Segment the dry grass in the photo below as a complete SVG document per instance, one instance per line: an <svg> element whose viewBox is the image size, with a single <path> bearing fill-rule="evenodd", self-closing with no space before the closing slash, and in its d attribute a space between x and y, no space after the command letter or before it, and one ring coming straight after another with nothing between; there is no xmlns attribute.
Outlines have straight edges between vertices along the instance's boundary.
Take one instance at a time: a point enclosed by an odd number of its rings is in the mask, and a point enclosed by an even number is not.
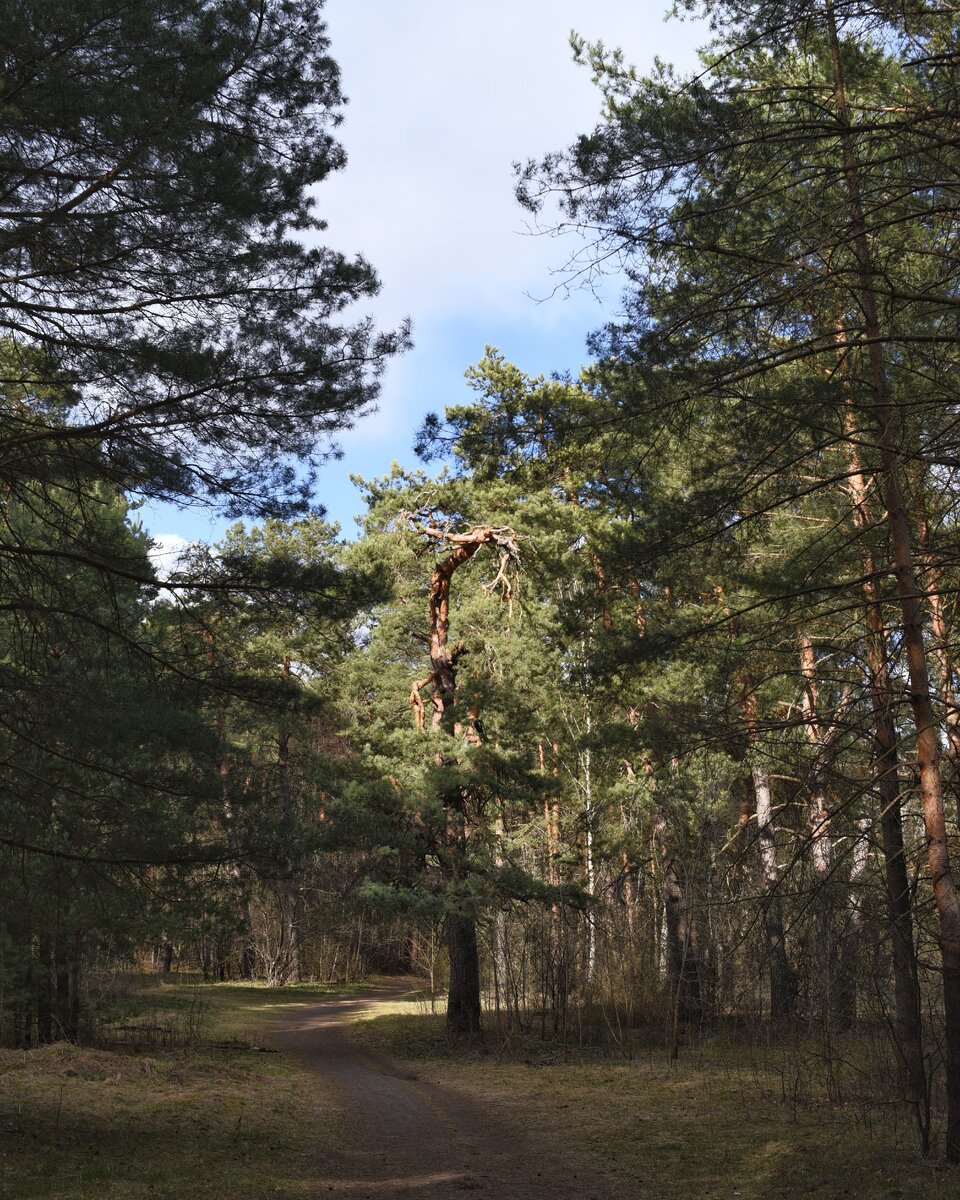
<svg viewBox="0 0 960 1200"><path fill-rule="evenodd" d="M535 1038L488 1039L482 1052L463 1053L446 1038L441 1017L415 999L375 1004L355 1032L363 1044L418 1064L420 1073L467 1090L511 1124L537 1130L542 1152L583 1156L610 1179L610 1194L634 1200L740 1197L744 1200L881 1197L938 1200L960 1196L960 1175L916 1155L910 1121L850 1096L843 1103L829 1102L800 1054L721 1044L685 1049L675 1064L660 1047L650 1047L632 1062L573 1060ZM126 1038L139 1047L81 1048L59 1043L33 1052L0 1051L0 1196L11 1200L176 1199L192 1196L237 1200L307 1196L324 1164L324 1148L338 1145L337 1110L318 1075L285 1057L255 1049L270 1044L269 1023L282 1008L328 996L324 989L270 989L224 985L199 988L163 985L122 997L103 1037L115 1042Z"/></svg>
<svg viewBox="0 0 960 1200"><path fill-rule="evenodd" d="M543 1153L570 1151L584 1155L611 1180L611 1194L639 1200L669 1195L674 1200L825 1198L908 1197L912 1200L955 1200L960 1194L960 1173L940 1162L920 1158L910 1117L889 1104L872 1104L849 1087L843 1102L830 1102L801 1047L789 1050L718 1043L685 1050L674 1063L665 1049L650 1045L630 1063L576 1057L531 1037L506 1041L488 1033L483 1050L459 1051L445 1035L442 1018L415 1001L380 1005L354 1027L362 1044L419 1065L437 1081L465 1088L508 1120L542 1130Z"/></svg>
<svg viewBox="0 0 960 1200"><path fill-rule="evenodd" d="M156 985L122 998L112 1024L101 1031L113 1048L87 1048L60 1043L32 1051L0 1050L0 1197L84 1200L114 1196L119 1200L178 1200L190 1196L216 1196L225 1200L250 1200L304 1193L337 1124L336 1110L315 1075L281 1055L254 1048L269 1045L269 1024L283 1007L322 998L330 990L301 988L276 991L256 987Z"/></svg>

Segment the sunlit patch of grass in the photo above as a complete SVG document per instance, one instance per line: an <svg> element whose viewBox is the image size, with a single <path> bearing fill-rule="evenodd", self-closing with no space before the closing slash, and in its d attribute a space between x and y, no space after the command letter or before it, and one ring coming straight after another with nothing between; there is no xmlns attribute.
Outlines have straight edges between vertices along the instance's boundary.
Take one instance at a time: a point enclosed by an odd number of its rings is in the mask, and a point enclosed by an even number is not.
<svg viewBox="0 0 960 1200"><path fill-rule="evenodd" d="M443 1006L431 1005L430 1000L421 993L415 991L389 1000L372 1001L355 1019L353 1027L354 1037L367 1049L401 1058L422 1059L450 1058L478 1052L447 1036Z"/></svg>
<svg viewBox="0 0 960 1200"><path fill-rule="evenodd" d="M220 1196L241 1200L309 1193L309 1183L337 1128L336 1109L314 1072L274 1050L268 1027L282 1009L321 999L344 989L303 987L274 990L260 987L163 983L124 996L101 1029L106 1045L95 1049L60 1043L30 1051L0 1050L0 1197L88 1200L113 1195L119 1200L180 1200L187 1196Z"/></svg>
<svg viewBox="0 0 960 1200"><path fill-rule="evenodd" d="M643 1200L668 1194L678 1200L799 1198L908 1197L912 1200L955 1199L960 1193L960 1174L954 1169L919 1156L911 1120L903 1113L853 1102L835 1103L807 1080L803 1089L793 1088L790 1072L805 1070L795 1051L734 1044L723 1039L686 1050L674 1062L667 1047L648 1045L631 1061L598 1061L592 1051L541 1040L533 1033L498 1035L491 1019L483 1048L459 1047L445 1033L443 1017L411 1001L382 1005L353 1027L360 1044L422 1066L435 1081L463 1088L506 1124L536 1130L544 1154L581 1155L610 1180L610 1193Z"/></svg>

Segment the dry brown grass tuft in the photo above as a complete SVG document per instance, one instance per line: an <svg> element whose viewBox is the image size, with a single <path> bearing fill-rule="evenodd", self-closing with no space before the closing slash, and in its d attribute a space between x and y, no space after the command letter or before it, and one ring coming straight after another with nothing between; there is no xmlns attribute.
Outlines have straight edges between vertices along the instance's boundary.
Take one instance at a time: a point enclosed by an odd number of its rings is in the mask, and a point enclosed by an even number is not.
<svg viewBox="0 0 960 1200"><path fill-rule="evenodd" d="M206 1012L199 1038L180 1046L96 1048L59 1043L31 1051L0 1050L0 1197L11 1200L91 1200L114 1196L119 1200L180 1200L189 1196L215 1196L238 1200L306 1194L336 1123L335 1108L315 1075L279 1054L258 1052L257 1046L269 1047L272 1016L288 1005L322 998L329 990L304 988L272 992L264 988L211 986L201 990ZM196 1005L198 989L152 986L143 1004L153 1026L158 1005L172 1012ZM138 1020L136 995L118 1020L128 1026Z"/></svg>

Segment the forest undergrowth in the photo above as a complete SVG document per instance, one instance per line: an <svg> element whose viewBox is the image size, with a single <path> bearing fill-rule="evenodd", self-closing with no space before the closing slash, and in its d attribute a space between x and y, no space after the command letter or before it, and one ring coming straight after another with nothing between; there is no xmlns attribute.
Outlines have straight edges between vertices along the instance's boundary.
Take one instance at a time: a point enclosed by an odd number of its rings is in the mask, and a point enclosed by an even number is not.
<svg viewBox="0 0 960 1200"><path fill-rule="evenodd" d="M807 1036L775 1037L760 1025L688 1033L675 1045L650 1025L627 1032L599 1008L571 1013L565 1036L541 1031L535 1019L510 1025L487 1011L484 1038L468 1046L446 1032L443 1001L421 991L403 999L374 1002L351 1031L361 1050L394 1056L422 1077L465 1091L502 1121L537 1127L545 1155L574 1150L616 1181L621 1194L639 1198L662 1194L667 1180L676 1197L858 1196L954 1198L960 1184L955 1169L919 1155L910 1113L883 1098L883 1073L889 1065L882 1040L863 1028L826 1046ZM335 1153L343 1138L340 1113L314 1071L272 1048L270 1027L285 1009L356 989L303 985L282 988L114 977L91 1044L53 1043L35 1050L0 1050L0 1197L85 1200L217 1194L241 1200L299 1193L318 1172L318 1146Z"/></svg>

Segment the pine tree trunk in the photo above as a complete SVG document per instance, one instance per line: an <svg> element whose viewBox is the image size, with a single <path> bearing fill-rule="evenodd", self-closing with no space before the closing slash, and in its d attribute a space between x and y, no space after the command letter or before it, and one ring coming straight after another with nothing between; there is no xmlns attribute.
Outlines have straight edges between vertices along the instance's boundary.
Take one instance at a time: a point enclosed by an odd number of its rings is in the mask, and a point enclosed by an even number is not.
<svg viewBox="0 0 960 1200"><path fill-rule="evenodd" d="M221 705L217 711L215 723L222 810L228 850L230 855L230 871L233 882L237 920L241 939L240 972L242 979L252 979L255 971L256 956L253 943L252 924L250 917L250 892L240 864L240 844L235 811L230 791L230 770L226 755L226 733L227 721L225 708ZM202 634L208 664L213 668L216 658L216 638L211 630L204 628ZM208 977L209 965L204 965L203 970L204 978Z"/></svg>
<svg viewBox="0 0 960 1200"><path fill-rule="evenodd" d="M870 372L870 410L877 421L881 464L880 476L892 548L917 745L917 756L929 868L939 926L943 981L947 1112L945 1138L946 1158L960 1162L960 903L950 863L940 773L938 727L932 703L924 640L922 614L908 518L901 486L900 451L895 431L894 416L887 394L886 368L874 284L874 271L867 234L850 115L845 96L841 55L832 0L826 0L827 30L834 72L834 98L841 131L840 137L851 219L851 230L859 268L859 300L862 307Z"/></svg>
<svg viewBox="0 0 960 1200"><path fill-rule="evenodd" d="M68 1001L68 1018L65 1032L67 1039L74 1042L78 1040L80 1028L81 1010L81 972L82 934L79 929L75 929L72 934L70 951Z"/></svg>
<svg viewBox="0 0 960 1200"><path fill-rule="evenodd" d="M756 805L757 833L765 895L764 918L770 987L770 1016L773 1021L790 1017L794 1009L795 986L786 951L781 895L779 889L781 876L776 853L772 798L768 772L760 765L753 767L752 774Z"/></svg>
<svg viewBox="0 0 960 1200"><path fill-rule="evenodd" d="M67 945L62 933L58 933L54 948L55 1005L56 1039L65 1038L69 1023L69 955Z"/></svg>
<svg viewBox="0 0 960 1200"><path fill-rule="evenodd" d="M514 992L510 979L511 965L507 932L506 915L502 908L498 907L494 915L493 926L493 964L498 1006L501 1000L506 1009L508 1026L512 1025L514 1016L519 1020L517 1005L510 1002ZM502 848L505 836L505 827L499 799L498 812L494 824L494 836L496 848L494 860L495 867L499 870L504 864Z"/></svg>
<svg viewBox="0 0 960 1200"><path fill-rule="evenodd" d="M425 708L421 691L430 686L432 732L462 733L467 741L479 741L477 713L471 713L465 730L454 721L457 663L466 650L465 644L448 645L450 589L453 574L484 545L495 545L501 552L501 575L510 559L519 558L512 530L483 527L466 534L456 534L429 526L421 532L433 540L457 547L437 564L432 574L429 596L429 636L431 671L425 678L414 683L409 697L418 729L425 728ZM447 1027L453 1034L479 1036L481 1005L479 957L475 915L456 906L463 902L455 897L445 919L450 967L450 989L448 994ZM456 787L441 797L446 817L445 846L448 882L455 885L459 880L465 856L467 832L466 795L464 790ZM443 765L443 755L437 754L438 765Z"/></svg>
<svg viewBox="0 0 960 1200"><path fill-rule="evenodd" d="M479 960L475 919L451 911L446 918L446 933L450 972L450 977L446 1020L448 1029L455 1034L477 1037L481 1030L481 1014Z"/></svg>
<svg viewBox="0 0 960 1200"><path fill-rule="evenodd" d="M888 635L884 623L874 555L864 542L861 560L863 578L865 645L873 734L874 777L880 800L880 821L893 970L895 1015L893 1024L899 1067L901 1095L914 1107L924 1153L928 1150L930 1117L923 1048L918 971L914 944L911 898L903 837L898 745L888 651ZM854 525L864 537L873 524L866 478L861 465L859 433L848 378L845 383L844 431L847 439L848 485ZM838 337L842 365L848 361L845 334Z"/></svg>
<svg viewBox="0 0 960 1200"><path fill-rule="evenodd" d="M55 991L56 985L53 960L53 949L49 935L45 934L40 937L38 945L38 961L36 975L37 1015L37 1040L41 1045L54 1041L56 1037L55 1002Z"/></svg>
<svg viewBox="0 0 960 1200"><path fill-rule="evenodd" d="M949 765L948 784L953 793L954 807L960 817L960 712L953 684L953 665L949 642L949 633L940 572L934 563L931 551L928 520L921 479L919 489L917 529L920 553L919 560L927 600L939 694L943 710L946 739L945 753Z"/></svg>
<svg viewBox="0 0 960 1200"><path fill-rule="evenodd" d="M302 979L302 965L300 932L302 903L292 854L286 853L283 862L284 918L284 930L287 949L286 979L298 984ZM278 788L280 796L281 819L289 845L292 838L293 798L290 780L289 753L290 733L282 729L278 736ZM289 682L291 678L291 659L286 654L283 659L282 670L284 680Z"/></svg>
<svg viewBox="0 0 960 1200"><path fill-rule="evenodd" d="M702 986L697 933L691 914L685 868L681 860L668 851L666 835L666 820L662 812L657 812L653 821L662 865L662 886L666 931L666 967L673 1009L674 1039L676 1045L680 1026L699 1021L702 1015Z"/></svg>
<svg viewBox="0 0 960 1200"><path fill-rule="evenodd" d="M581 759L583 775L584 816L584 862L586 893L589 898L589 906L586 913L587 925L587 938L584 977L588 986L592 983L596 965L596 914L594 908L596 881L596 867L594 849L594 818L592 772L592 754L589 747L582 752ZM591 716L588 698L585 725L587 736L591 734Z"/></svg>
<svg viewBox="0 0 960 1200"><path fill-rule="evenodd" d="M32 952L32 938L28 937L25 946L25 959L23 977L23 995L22 1028L19 1039L19 1045L24 1049L32 1049L36 1044L36 965Z"/></svg>
<svg viewBox="0 0 960 1200"><path fill-rule="evenodd" d="M553 1032L558 1033L567 1004L567 983L559 904L552 899L550 907L550 952L549 969L552 1022ZM559 886L558 858L560 850L560 827L558 794L555 789L552 794L544 797L544 822L547 881L553 889ZM553 741L551 774L555 781L558 774L559 744ZM543 743L538 748L541 773L546 774Z"/></svg>

